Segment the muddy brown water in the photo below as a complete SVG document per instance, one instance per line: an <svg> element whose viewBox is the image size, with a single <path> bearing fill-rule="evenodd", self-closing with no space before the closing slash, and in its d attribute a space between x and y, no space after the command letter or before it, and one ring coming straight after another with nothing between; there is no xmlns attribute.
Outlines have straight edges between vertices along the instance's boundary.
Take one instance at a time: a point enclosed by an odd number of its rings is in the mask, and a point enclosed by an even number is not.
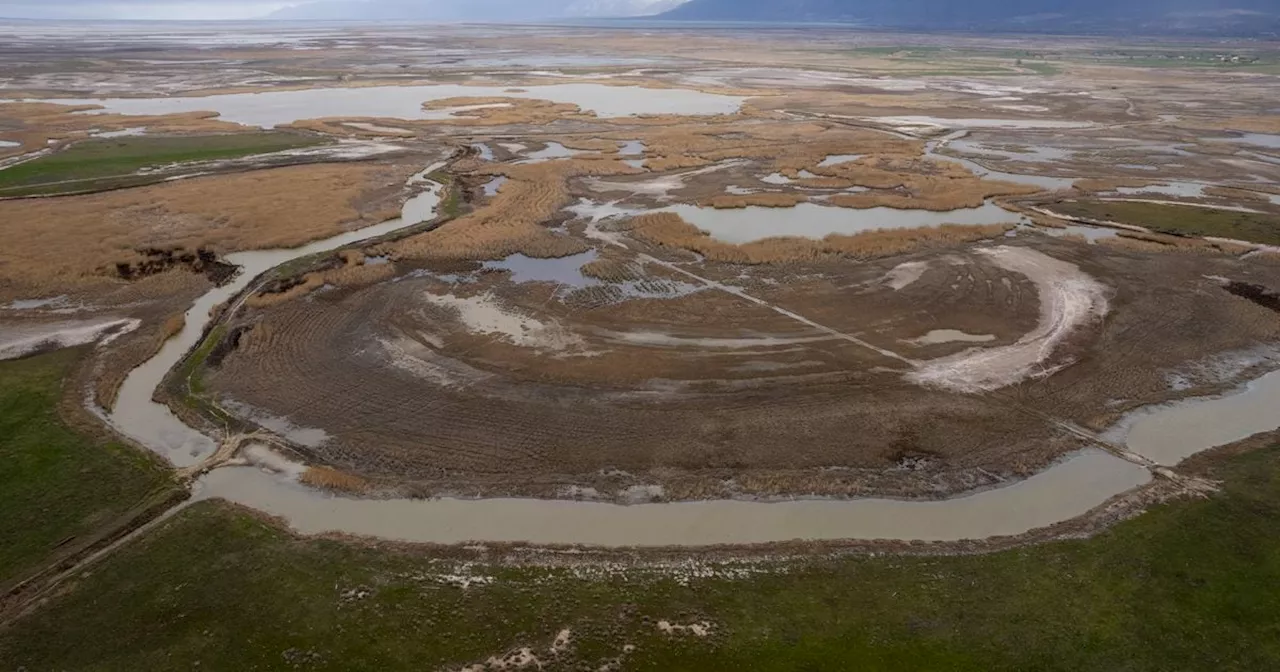
<svg viewBox="0 0 1280 672"><path fill-rule="evenodd" d="M441 161L410 178L409 184L426 184L426 189L404 203L401 217L295 248L250 251L227 255L226 261L240 267L238 274L229 282L202 295L185 314L185 325L181 332L167 341L155 356L130 372L121 386L116 403L108 418L117 430L151 449L181 467L193 465L211 454L216 448L215 441L183 423L164 405L151 400L167 373L200 341L205 327L211 319L210 310L235 296L263 272L297 258L334 249L391 232L430 219L439 200L439 184L424 181L425 175L444 166Z"/></svg>

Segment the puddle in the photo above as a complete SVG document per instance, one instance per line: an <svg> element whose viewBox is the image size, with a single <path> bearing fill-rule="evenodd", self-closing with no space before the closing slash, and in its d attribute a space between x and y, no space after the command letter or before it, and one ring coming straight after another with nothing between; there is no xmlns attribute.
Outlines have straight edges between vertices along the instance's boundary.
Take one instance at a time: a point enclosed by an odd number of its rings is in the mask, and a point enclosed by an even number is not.
<svg viewBox="0 0 1280 672"><path fill-rule="evenodd" d="M116 113L130 115L151 115L213 110L219 112L221 120L253 126L268 127L309 119L332 117L378 117L408 119L428 119L441 110L423 110L422 102L457 97L508 97L545 100L575 104L602 117L620 117L663 114L694 115L732 114L739 109L745 98L681 89L651 89L633 86L623 87L579 83L531 86L515 92L501 86L475 86L453 85L346 87L228 94L197 97L68 99L50 99L43 102L71 105L100 105L104 108L86 113Z"/></svg>
<svg viewBox="0 0 1280 672"><path fill-rule="evenodd" d="M619 152L622 155L637 155L645 153L646 147L642 141L636 140L622 142Z"/></svg>
<svg viewBox="0 0 1280 672"><path fill-rule="evenodd" d="M505 176L496 176L483 185L482 189L485 196L491 197L497 194L502 185L509 179Z"/></svg>
<svg viewBox="0 0 1280 672"><path fill-rule="evenodd" d="M527 150L527 146L525 144L517 143L498 143L498 146L513 154L519 154Z"/></svg>
<svg viewBox="0 0 1280 672"><path fill-rule="evenodd" d="M3 307L13 310L32 310L44 308L61 308L67 306L69 302L67 295L61 295L43 299L27 299L15 300Z"/></svg>
<svg viewBox="0 0 1280 672"><path fill-rule="evenodd" d="M413 132L405 129L394 127L386 126L365 122L346 122L344 125L355 129L378 133L400 136L414 136Z"/></svg>
<svg viewBox="0 0 1280 672"><path fill-rule="evenodd" d="M222 399L221 404L239 416L247 419L285 438L285 439L303 446L314 448L324 445L329 440L329 435L323 429L302 427L295 424L286 417L278 416L244 403L229 399Z"/></svg>
<svg viewBox="0 0 1280 672"><path fill-rule="evenodd" d="M1116 229L1085 225L1078 225L1072 224L1061 228L1043 227L1035 227L1035 231L1054 237L1064 237L1070 235L1082 236L1088 244L1092 244L1101 239L1115 237L1118 233Z"/></svg>
<svg viewBox="0 0 1280 672"><path fill-rule="evenodd" d="M961 153L988 156L996 156L1010 160L1028 162L1049 162L1066 160L1073 156L1074 152L1059 148L1037 145L1027 146L1024 152L1010 149L1003 149L979 142L962 139L957 139L949 142L947 146Z"/></svg>
<svg viewBox="0 0 1280 672"><path fill-rule="evenodd" d="M121 386L109 420L119 431L160 454L179 467L192 465L212 453L216 447L214 440L183 424L166 406L152 401L152 396L164 377L200 339L213 307L222 304L246 287L262 272L296 258L327 251L394 231L426 220L433 216L438 199L439 185L427 181L426 175L446 165L441 161L410 177L408 184L427 183L427 190L405 202L401 217L292 249L275 249L241 252L227 255L225 260L240 267L239 273L228 283L214 289L197 299L185 315L185 325L177 335L167 341L155 356L130 372Z"/></svg>
<svg viewBox="0 0 1280 672"><path fill-rule="evenodd" d="M656 211L675 212L689 222L718 239L732 243L746 243L771 237L794 236L821 238L831 234L850 235L873 230L925 227L946 224L995 224L1015 221L1018 216L991 203L976 208L939 212L923 210L908 210L883 207L856 209L801 203L789 208L769 208L753 206L733 209L718 209L682 204L665 207Z"/></svg>
<svg viewBox="0 0 1280 672"><path fill-rule="evenodd" d="M512 282L518 283L533 282L552 282L571 287L584 287L597 282L581 273L581 267L597 258L598 254L596 250L592 249L581 253L564 257L546 259L532 258L520 253L513 254L502 260L485 262L483 268L510 272Z"/></svg>
<svg viewBox="0 0 1280 672"><path fill-rule="evenodd" d="M628 159L623 161L624 164L634 168L640 169L645 167L647 159Z"/></svg>
<svg viewBox="0 0 1280 672"><path fill-rule="evenodd" d="M727 500L627 505L561 500L491 499L372 500L346 498L310 490L252 468L222 468L199 479L197 499L220 497L285 519L295 531L306 534L337 532L415 542L453 544L472 541L611 546L703 546L715 544L751 544L793 540L875 539L949 541L1019 534L1084 514L1111 497L1150 481L1148 470L1098 450L1086 450L1074 454L1050 468L1017 483L948 500L908 501L881 499L758 502Z"/></svg>
<svg viewBox="0 0 1280 672"><path fill-rule="evenodd" d="M1257 433L1274 430L1280 425L1280 417L1275 410L1280 407L1280 371L1274 371L1250 382L1239 390L1226 396L1188 399L1148 409L1142 409L1128 416L1107 434L1123 436L1123 441L1129 449L1162 465L1171 466L1188 457L1209 448L1238 441Z"/></svg>
<svg viewBox="0 0 1280 672"><path fill-rule="evenodd" d="M816 165L819 167L827 167L860 159L866 155L860 154L832 154L826 156L821 162Z"/></svg>
<svg viewBox="0 0 1280 672"><path fill-rule="evenodd" d="M969 342L976 343L989 342L995 339L995 335L987 334L971 334L961 331L950 329L937 329L929 332L923 336L905 341L915 345L926 345L956 342Z"/></svg>
<svg viewBox="0 0 1280 672"><path fill-rule="evenodd" d="M519 164L527 164L538 163L554 159L571 157L583 153L582 151L570 149L557 142L546 142L544 148L527 154L524 159L516 162Z"/></svg>
<svg viewBox="0 0 1280 672"><path fill-rule="evenodd" d="M1223 141L1247 144L1262 147L1274 149L1280 149L1280 135L1255 133L1243 133L1236 137L1218 141Z"/></svg>
<svg viewBox="0 0 1280 672"><path fill-rule="evenodd" d="M91 134L91 137L102 138L113 138L124 137L141 136L146 133L146 127L131 127L125 129L113 131L104 131Z"/></svg>
<svg viewBox="0 0 1280 672"><path fill-rule="evenodd" d="M1123 163L1121 164L1116 164L1117 168L1146 171L1159 171L1161 167L1152 165L1140 164L1131 164Z"/></svg>
<svg viewBox="0 0 1280 672"><path fill-rule="evenodd" d="M1197 183L1185 182L1166 182L1168 183L1138 187L1118 187L1114 192L1124 195L1133 195L1147 193L1152 193L1191 198L1202 197L1205 185Z"/></svg>
<svg viewBox="0 0 1280 672"><path fill-rule="evenodd" d="M479 152L478 153L480 159L486 161L493 161L495 157L491 148L486 143L477 143L470 146Z"/></svg>
<svg viewBox="0 0 1280 672"><path fill-rule="evenodd" d="M123 334L136 330L141 323L138 319L122 318L102 321L85 320L49 323L20 324L0 327L0 360L15 359L46 349L60 349L92 343L100 339L105 344Z"/></svg>

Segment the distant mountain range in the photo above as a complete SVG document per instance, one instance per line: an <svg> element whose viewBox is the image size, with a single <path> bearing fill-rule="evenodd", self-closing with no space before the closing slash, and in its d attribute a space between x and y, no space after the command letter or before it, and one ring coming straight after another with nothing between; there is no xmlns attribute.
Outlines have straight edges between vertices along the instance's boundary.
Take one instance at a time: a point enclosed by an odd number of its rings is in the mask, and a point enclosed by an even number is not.
<svg viewBox="0 0 1280 672"><path fill-rule="evenodd" d="M1057 33L1084 32L1124 33L1129 32L1229 34L1267 35L1280 33L1280 0L831 0L691 0L655 18L682 21L815 22L838 22L880 27L961 30L1050 32Z"/></svg>
<svg viewBox="0 0 1280 672"><path fill-rule="evenodd" d="M1280 36L1280 0L756 0L316 0L280 9L267 18L279 19L467 21L494 23L584 18L641 17L678 21L785 23L850 23L867 27L992 32L1096 33L1117 34L1121 33Z"/></svg>
<svg viewBox="0 0 1280 672"><path fill-rule="evenodd" d="M397 20L506 22L569 18L626 17L654 15L675 7L686 0L317 0L280 9L266 17L274 19L319 20Z"/></svg>

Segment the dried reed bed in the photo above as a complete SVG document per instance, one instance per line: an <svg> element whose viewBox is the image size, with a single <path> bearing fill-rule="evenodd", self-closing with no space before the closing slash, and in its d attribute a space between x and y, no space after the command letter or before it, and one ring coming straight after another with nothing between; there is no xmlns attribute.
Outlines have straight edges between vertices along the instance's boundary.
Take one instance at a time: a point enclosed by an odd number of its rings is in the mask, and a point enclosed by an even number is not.
<svg viewBox="0 0 1280 672"><path fill-rule="evenodd" d="M663 172L672 170L698 168L712 164L712 161L698 157L683 155L673 155L671 156L658 156L647 160L646 165L651 171L658 172Z"/></svg>
<svg viewBox="0 0 1280 672"><path fill-rule="evenodd" d="M299 282L282 291L276 292L259 292L249 297L246 301L247 306L257 308L263 308L277 305L304 296L325 284L322 272L306 273Z"/></svg>
<svg viewBox="0 0 1280 672"><path fill-rule="evenodd" d="M614 283L620 283L638 280L645 276L643 268L634 262L612 259L597 259L582 266L579 271L587 277Z"/></svg>
<svg viewBox="0 0 1280 672"><path fill-rule="evenodd" d="M552 232L540 225L556 216L570 201L567 182L572 177L632 174L642 172L619 161L606 158L577 157L569 159L532 164L490 166L486 170L494 174L504 174L508 179L502 189L482 208L435 229L377 247L377 254L387 254L394 258L437 259L499 259L518 252L537 258L561 257L584 251L588 246L581 240Z"/></svg>
<svg viewBox="0 0 1280 672"><path fill-rule="evenodd" d="M365 493L371 488L371 484L363 478L325 466L309 466L299 478L299 482L315 488L344 493Z"/></svg>
<svg viewBox="0 0 1280 672"><path fill-rule="evenodd" d="M1280 116L1274 115L1263 115L1261 116L1238 116L1221 119L1209 119L1205 118L1195 119L1183 119L1179 121L1179 127L1214 130L1224 130L1270 134L1280 134Z"/></svg>
<svg viewBox="0 0 1280 672"><path fill-rule="evenodd" d="M1254 249L1250 246L1227 242L1214 242L1199 238L1177 236L1152 232L1144 232L1121 230L1115 236L1101 239L1097 242L1116 248L1144 252L1166 252L1239 255Z"/></svg>
<svg viewBox="0 0 1280 672"><path fill-rule="evenodd" d="M724 194L713 197L703 204L718 209L738 209L753 206L776 208L792 207L808 200L803 194L771 192L750 194Z"/></svg>
<svg viewBox="0 0 1280 672"><path fill-rule="evenodd" d="M260 308L275 305L302 297L323 286L346 287L356 287L365 286L390 279L395 276L395 266L389 263L369 264L363 250L343 250L337 255L343 261L339 267L304 274L300 282L280 292L259 292L248 298L246 303L252 307Z"/></svg>
<svg viewBox="0 0 1280 672"><path fill-rule="evenodd" d="M779 171L813 168L829 154L881 154L888 153L919 154L924 144L878 133L833 127L815 122L756 121L735 124L729 134L719 125L682 123L641 133L648 155L670 158L679 156L694 157L710 162L734 159L771 160Z"/></svg>
<svg viewBox="0 0 1280 672"><path fill-rule="evenodd" d="M713 238L674 213L651 213L634 217L619 224L618 229L627 231L635 239L657 246L691 251L717 262L745 264L770 264L807 261L836 256L858 259L868 259L896 255L928 247L942 247L996 237L1013 228L1015 224L972 225L943 225L938 227L874 230L852 235L830 235L820 240L786 236L774 237L742 244L730 244Z"/></svg>
<svg viewBox="0 0 1280 672"><path fill-rule="evenodd" d="M1241 188L1220 186L1209 186L1204 188L1203 192L1205 195L1237 201L1241 200L1266 203L1270 201L1268 193Z"/></svg>
<svg viewBox="0 0 1280 672"><path fill-rule="evenodd" d="M356 164L320 164L269 169L247 173L202 177L112 192L55 198L0 201L0 283L8 281L42 293L88 285L104 276L115 277L115 264L140 261L139 248L208 248L220 253L240 250L295 246L382 219L389 209L398 209L401 186L416 166L364 163ZM40 235L32 235L34 223L40 223Z"/></svg>

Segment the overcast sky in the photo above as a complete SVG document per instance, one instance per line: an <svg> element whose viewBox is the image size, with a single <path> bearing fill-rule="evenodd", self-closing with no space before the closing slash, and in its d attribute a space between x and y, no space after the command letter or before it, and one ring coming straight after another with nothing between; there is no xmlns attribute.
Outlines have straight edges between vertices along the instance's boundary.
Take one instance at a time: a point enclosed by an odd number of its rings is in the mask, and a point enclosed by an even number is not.
<svg viewBox="0 0 1280 672"><path fill-rule="evenodd" d="M39 2L28 0L0 0L0 17L17 18L96 19L159 19L163 20L184 19L241 19L259 17L289 4L298 4L304 0L283 1L239 0L88 0L43 0Z"/></svg>

